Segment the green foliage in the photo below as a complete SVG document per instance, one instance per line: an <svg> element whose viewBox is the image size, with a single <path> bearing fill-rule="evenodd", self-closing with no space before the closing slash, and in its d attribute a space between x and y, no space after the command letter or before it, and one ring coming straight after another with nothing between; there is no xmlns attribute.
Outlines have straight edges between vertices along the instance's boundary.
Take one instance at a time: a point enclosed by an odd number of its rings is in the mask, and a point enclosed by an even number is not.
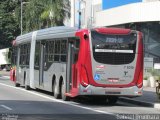
<svg viewBox="0 0 160 120"><path fill-rule="evenodd" d="M70 17L70 4L69 0L22 0L23 2L23 15L22 13L23 19L22 17L23 25L23 33L29 32L32 31L43 28L54 26L62 26L65 19ZM20 30L21 12L21 0L1 0L0 5L0 48L10 47L11 45L12 40L13 40L20 34ZM53 16L51 18L50 16L50 12L52 11Z"/></svg>
<svg viewBox="0 0 160 120"><path fill-rule="evenodd" d="M17 1L15 0L16 1L12 0L1 0L0 5L0 48L4 48L9 47L11 46L11 42L19 33L18 22L17 24L16 20L15 16L14 11L17 5Z"/></svg>
<svg viewBox="0 0 160 120"><path fill-rule="evenodd" d="M53 26L60 26L64 25L63 22L65 18L70 17L70 4L69 0L26 0L27 3L25 4L23 4L23 33L33 31L39 29L45 28ZM17 20L21 21L20 20L20 8L17 7L16 11ZM50 12L52 12L53 17L50 17Z"/></svg>
<svg viewBox="0 0 160 120"><path fill-rule="evenodd" d="M160 80L160 70L158 69L150 69L149 71L151 76L153 76L155 80Z"/></svg>
<svg viewBox="0 0 160 120"><path fill-rule="evenodd" d="M148 80L148 76L144 76L143 80Z"/></svg>
<svg viewBox="0 0 160 120"><path fill-rule="evenodd" d="M159 76L154 76L154 78L155 80L159 80Z"/></svg>
<svg viewBox="0 0 160 120"><path fill-rule="evenodd" d="M160 76L156 76L156 79L154 80L159 80L160 82Z"/></svg>
<svg viewBox="0 0 160 120"><path fill-rule="evenodd" d="M149 70L151 75L154 76L159 76L160 74L160 70L156 69L153 69Z"/></svg>

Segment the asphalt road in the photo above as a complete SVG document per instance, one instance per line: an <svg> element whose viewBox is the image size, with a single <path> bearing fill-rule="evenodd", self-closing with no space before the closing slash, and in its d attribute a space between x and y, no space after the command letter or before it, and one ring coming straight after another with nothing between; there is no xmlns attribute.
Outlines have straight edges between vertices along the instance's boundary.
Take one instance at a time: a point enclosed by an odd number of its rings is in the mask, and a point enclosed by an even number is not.
<svg viewBox="0 0 160 120"><path fill-rule="evenodd" d="M101 120L106 119L114 120L122 118L131 114L133 115L146 114L160 114L160 111L157 109L146 107L138 106L131 104L120 102L116 104L111 106L104 103L101 103L97 101L96 102L92 102L85 100L80 100L75 99L71 101L65 102L61 100L54 99L54 98L50 93L42 91L30 90L28 91L21 87L19 88L14 87L13 83L6 77L0 77L0 119L5 118L11 118L20 119L25 120L23 119L29 120L33 119L34 120L40 120L38 119L46 120L44 119L50 120L59 119L64 120L74 119L82 120L80 119L87 120ZM129 118L127 119L129 119L133 116L129 116ZM116 118L119 117L121 118Z"/></svg>

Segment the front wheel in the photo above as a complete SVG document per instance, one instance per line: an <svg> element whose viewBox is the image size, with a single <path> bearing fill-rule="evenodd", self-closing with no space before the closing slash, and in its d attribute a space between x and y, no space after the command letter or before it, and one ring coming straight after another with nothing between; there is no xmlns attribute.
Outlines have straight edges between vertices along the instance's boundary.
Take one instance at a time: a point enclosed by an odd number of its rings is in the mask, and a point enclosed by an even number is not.
<svg viewBox="0 0 160 120"><path fill-rule="evenodd" d="M65 95L65 85L63 81L62 80L61 91L61 96L64 101L69 101L70 99L70 97Z"/></svg>

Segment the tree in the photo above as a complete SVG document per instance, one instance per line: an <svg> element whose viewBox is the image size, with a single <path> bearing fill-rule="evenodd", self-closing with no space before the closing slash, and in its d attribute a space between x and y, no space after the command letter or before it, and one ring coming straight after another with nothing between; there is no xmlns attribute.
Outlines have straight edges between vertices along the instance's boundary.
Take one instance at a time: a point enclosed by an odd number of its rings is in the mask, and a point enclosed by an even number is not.
<svg viewBox="0 0 160 120"><path fill-rule="evenodd" d="M69 0L23 0L23 2L27 2L27 4L23 4L23 31L24 29L23 33L28 32L35 30L53 26L60 26L64 25L63 22L67 17L70 17L70 4ZM21 0L1 0L0 5L0 48L11 47L11 43L19 34L20 36L20 30L21 12Z"/></svg>
<svg viewBox="0 0 160 120"><path fill-rule="evenodd" d="M15 17L14 11L17 5L17 2L14 0L1 0L0 5L0 48L11 47L11 43L14 38L15 40L15 38L19 33L20 31L18 27L18 23L16 22Z"/></svg>
<svg viewBox="0 0 160 120"><path fill-rule="evenodd" d="M70 4L69 0L28 0L28 3L23 5L23 27L26 33L27 32L28 32L43 28L45 28L53 26L60 26L64 25L63 22L66 19L64 18L70 17ZM16 12L16 14L19 18L20 11L19 9L19 13L17 12ZM18 11L19 8L16 9L18 10L15 10Z"/></svg>

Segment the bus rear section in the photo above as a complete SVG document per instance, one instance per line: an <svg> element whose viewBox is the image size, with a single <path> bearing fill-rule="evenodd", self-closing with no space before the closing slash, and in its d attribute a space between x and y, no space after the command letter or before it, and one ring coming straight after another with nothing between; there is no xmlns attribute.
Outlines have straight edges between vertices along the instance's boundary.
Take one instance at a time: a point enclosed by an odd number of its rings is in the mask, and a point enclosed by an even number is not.
<svg viewBox="0 0 160 120"><path fill-rule="evenodd" d="M142 35L140 32L134 31L127 29L105 28L96 28L98 29L93 29L90 31L88 31L88 40L85 40L83 44L84 44L85 48L83 49L83 53L81 53L82 51L81 49L79 54L84 55L82 56L78 56L82 58L81 65L80 75L81 77L81 82L79 90L79 95L102 96L117 96L115 97L121 96L134 97L141 96L142 94L142 90L143 68L143 50Z"/></svg>

